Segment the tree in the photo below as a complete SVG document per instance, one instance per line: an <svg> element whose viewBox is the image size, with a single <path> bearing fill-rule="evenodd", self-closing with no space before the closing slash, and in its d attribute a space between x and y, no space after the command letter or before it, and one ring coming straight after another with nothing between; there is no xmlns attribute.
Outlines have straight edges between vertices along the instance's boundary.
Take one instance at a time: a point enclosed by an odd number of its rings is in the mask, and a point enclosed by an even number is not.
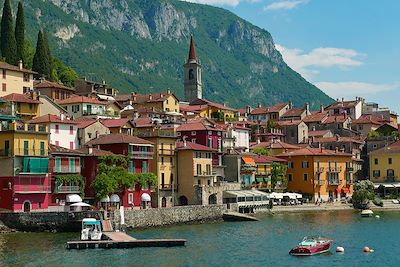
<svg viewBox="0 0 400 267"><path fill-rule="evenodd" d="M13 21L10 0L5 0L3 9L3 13L1 23L1 37L0 42L1 54L7 63L15 65L17 64L17 50L16 43L13 26Z"/></svg>
<svg viewBox="0 0 400 267"><path fill-rule="evenodd" d="M268 156L271 155L271 151L267 149L262 147L259 147L254 149L251 151L255 154L260 155L264 155Z"/></svg>
<svg viewBox="0 0 400 267"><path fill-rule="evenodd" d="M25 45L25 28L24 13L23 6L22 2L19 2L18 7L18 9L16 18L15 35L16 45L16 49L17 61L22 60L25 64L25 55L24 51Z"/></svg>
<svg viewBox="0 0 400 267"><path fill-rule="evenodd" d="M35 54L33 60L32 70L33 70L43 75L48 79L49 79L50 75L50 63L47 52L46 53L46 48L42 31L40 30L38 33L38 37Z"/></svg>
<svg viewBox="0 0 400 267"><path fill-rule="evenodd" d="M54 70L52 71L56 71L57 77L58 77L58 81L62 82L65 86L72 87L74 86L74 81L79 78L78 77L77 73L71 68L67 66L60 60L56 58L53 58L53 64Z"/></svg>
<svg viewBox="0 0 400 267"><path fill-rule="evenodd" d="M380 133L376 132L378 131L373 130L368 133L368 138L369 140L373 140L380 136Z"/></svg>
<svg viewBox="0 0 400 267"><path fill-rule="evenodd" d="M288 180L286 175L287 169L287 165L279 163L272 163L271 170L271 180L272 188L276 188L274 187L278 184L283 187L287 187Z"/></svg>
<svg viewBox="0 0 400 267"><path fill-rule="evenodd" d="M354 188L354 192L352 196L352 200L354 208L359 208L363 209L368 207L369 203L370 200L374 200L375 196L374 185L371 181L367 180L362 180L364 181L359 181L355 183Z"/></svg>

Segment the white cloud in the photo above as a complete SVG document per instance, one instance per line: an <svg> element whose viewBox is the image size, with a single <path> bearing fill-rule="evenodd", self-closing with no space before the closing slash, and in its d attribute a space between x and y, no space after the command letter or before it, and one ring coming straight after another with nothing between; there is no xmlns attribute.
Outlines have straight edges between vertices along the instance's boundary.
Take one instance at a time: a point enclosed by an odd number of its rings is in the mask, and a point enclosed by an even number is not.
<svg viewBox="0 0 400 267"><path fill-rule="evenodd" d="M350 81L344 82L316 82L315 85L322 90L327 94L333 98L339 98L343 97L348 98L353 98L356 96L370 96L389 91L400 89L400 83L384 84L380 84L360 82Z"/></svg>
<svg viewBox="0 0 400 267"><path fill-rule="evenodd" d="M311 79L315 75L319 73L318 67L322 67L326 68L331 67L339 67L343 68L348 67L355 67L359 66L364 63L360 60L364 55L352 49L337 48L327 47L316 48L307 53L299 49L292 49L284 47L276 43L276 48L282 55L285 62L292 68L296 71L300 73L304 78Z"/></svg>
<svg viewBox="0 0 400 267"><path fill-rule="evenodd" d="M305 4L310 0L286 0L282 1L274 2L264 7L264 10L277 10L286 9L284 10L292 9L301 4Z"/></svg>

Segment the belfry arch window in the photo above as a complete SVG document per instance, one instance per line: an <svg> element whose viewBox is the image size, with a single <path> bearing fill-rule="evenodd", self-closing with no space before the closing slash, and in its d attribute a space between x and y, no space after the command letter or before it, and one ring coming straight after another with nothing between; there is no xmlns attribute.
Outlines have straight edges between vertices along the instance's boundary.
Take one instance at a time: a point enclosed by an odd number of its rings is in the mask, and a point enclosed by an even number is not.
<svg viewBox="0 0 400 267"><path fill-rule="evenodd" d="M193 69L189 69L189 80L193 80L194 78L194 70Z"/></svg>

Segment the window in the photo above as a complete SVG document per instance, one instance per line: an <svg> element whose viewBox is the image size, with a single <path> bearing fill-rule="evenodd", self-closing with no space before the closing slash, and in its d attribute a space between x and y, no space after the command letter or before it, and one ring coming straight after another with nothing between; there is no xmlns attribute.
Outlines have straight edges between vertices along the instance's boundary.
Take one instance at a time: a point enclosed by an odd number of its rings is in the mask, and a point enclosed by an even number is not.
<svg viewBox="0 0 400 267"><path fill-rule="evenodd" d="M374 164L377 165L378 165L378 159L376 157L374 160Z"/></svg>
<svg viewBox="0 0 400 267"><path fill-rule="evenodd" d="M198 183L198 185L201 185L201 180L199 178Z"/></svg>
<svg viewBox="0 0 400 267"><path fill-rule="evenodd" d="M392 169L388 169L387 172L387 177L390 178L394 178L394 170Z"/></svg>
<svg viewBox="0 0 400 267"><path fill-rule="evenodd" d="M10 142L9 140L5 140L4 143L4 156L9 156L10 150L9 152L10 148Z"/></svg>
<svg viewBox="0 0 400 267"><path fill-rule="evenodd" d="M2 91L5 92L6 90L6 85L4 82L2 85Z"/></svg>
<svg viewBox="0 0 400 267"><path fill-rule="evenodd" d="M306 173L304 173L303 176L304 181L307 181L308 179L308 174Z"/></svg>
<svg viewBox="0 0 400 267"><path fill-rule="evenodd" d="M23 77L24 82L29 82L30 81L30 77L29 73L25 73L24 72Z"/></svg>
<svg viewBox="0 0 400 267"><path fill-rule="evenodd" d="M92 133L88 133L88 138L91 139Z"/></svg>
<svg viewBox="0 0 400 267"><path fill-rule="evenodd" d="M74 148L74 142L70 142L70 149L73 150Z"/></svg>
<svg viewBox="0 0 400 267"><path fill-rule="evenodd" d="M207 182L208 186L212 185L211 184L211 180L208 179Z"/></svg>
<svg viewBox="0 0 400 267"><path fill-rule="evenodd" d="M163 173L161 173L161 185L163 189L165 186L165 174Z"/></svg>
<svg viewBox="0 0 400 267"><path fill-rule="evenodd" d="M59 125L55 125L55 133L58 134L59 132Z"/></svg>
<svg viewBox="0 0 400 267"><path fill-rule="evenodd" d="M45 145L44 141L41 141L40 144L40 154L41 156L45 156Z"/></svg>
<svg viewBox="0 0 400 267"><path fill-rule="evenodd" d="M23 87L23 93L25 94L30 92L30 88L28 87Z"/></svg>
<svg viewBox="0 0 400 267"><path fill-rule="evenodd" d="M28 155L29 153L29 141L24 141L24 155Z"/></svg>
<svg viewBox="0 0 400 267"><path fill-rule="evenodd" d="M191 141L192 143L196 143L196 138L192 138Z"/></svg>
<svg viewBox="0 0 400 267"><path fill-rule="evenodd" d="M211 148L213 147L213 141L211 137L209 138L208 139L208 147Z"/></svg>
<svg viewBox="0 0 400 267"><path fill-rule="evenodd" d="M218 132L218 136L221 136L221 132Z"/></svg>
<svg viewBox="0 0 400 267"><path fill-rule="evenodd" d="M208 135L212 135L212 131L208 131Z"/></svg>
<svg viewBox="0 0 400 267"><path fill-rule="evenodd" d="M288 180L290 183L293 179L293 175L292 174L288 174Z"/></svg>
<svg viewBox="0 0 400 267"><path fill-rule="evenodd" d="M196 135L196 131L193 131L192 130L191 135Z"/></svg>
<svg viewBox="0 0 400 267"><path fill-rule="evenodd" d="M164 157L161 157L161 164L164 165Z"/></svg>
<svg viewBox="0 0 400 267"><path fill-rule="evenodd" d="M302 164L302 168L308 168L309 167L309 163L307 161L303 161Z"/></svg>
<svg viewBox="0 0 400 267"><path fill-rule="evenodd" d="M147 173L148 171L148 162L146 161L142 161L142 173Z"/></svg>
<svg viewBox="0 0 400 267"><path fill-rule="evenodd" d="M197 175L201 175L202 172L202 168L201 164L197 164Z"/></svg>
<svg viewBox="0 0 400 267"><path fill-rule="evenodd" d="M194 70L193 69L189 69L189 71L188 76L189 80L193 80L194 78Z"/></svg>
<svg viewBox="0 0 400 267"><path fill-rule="evenodd" d="M33 104L31 103L29 103L29 110L33 110Z"/></svg>
<svg viewBox="0 0 400 267"><path fill-rule="evenodd" d="M2 73L3 79L6 79L6 69L2 69Z"/></svg>
<svg viewBox="0 0 400 267"><path fill-rule="evenodd" d="M177 136L181 136L181 132L177 132Z"/></svg>
<svg viewBox="0 0 400 267"><path fill-rule="evenodd" d="M206 173L207 175L211 175L211 166L212 165L208 164L206 166Z"/></svg>
<svg viewBox="0 0 400 267"><path fill-rule="evenodd" d="M294 163L292 162L288 162L288 168L290 168L290 169L294 168Z"/></svg>
<svg viewBox="0 0 400 267"><path fill-rule="evenodd" d="M129 161L128 166L128 172L133 173L135 173L135 166L134 161Z"/></svg>
<svg viewBox="0 0 400 267"><path fill-rule="evenodd" d="M133 193L129 193L128 196L128 204L133 204Z"/></svg>
<svg viewBox="0 0 400 267"><path fill-rule="evenodd" d="M388 158L388 164L392 164L392 158Z"/></svg>
<svg viewBox="0 0 400 267"><path fill-rule="evenodd" d="M373 170L373 177L380 177L380 170Z"/></svg>
<svg viewBox="0 0 400 267"><path fill-rule="evenodd" d="M173 164L173 157L170 157L170 163Z"/></svg>
<svg viewBox="0 0 400 267"><path fill-rule="evenodd" d="M70 129L70 135L73 135L74 131L74 128L71 124Z"/></svg>

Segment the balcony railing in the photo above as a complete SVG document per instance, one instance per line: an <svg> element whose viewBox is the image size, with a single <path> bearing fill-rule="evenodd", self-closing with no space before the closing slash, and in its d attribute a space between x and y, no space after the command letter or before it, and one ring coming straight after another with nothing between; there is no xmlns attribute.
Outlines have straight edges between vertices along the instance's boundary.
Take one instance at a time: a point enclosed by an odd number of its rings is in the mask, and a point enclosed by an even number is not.
<svg viewBox="0 0 400 267"><path fill-rule="evenodd" d="M386 176L385 179L386 182L397 182L398 181L398 177L396 176Z"/></svg>
<svg viewBox="0 0 400 267"><path fill-rule="evenodd" d="M340 180L338 179L329 179L328 182L329 185L339 185L340 184Z"/></svg>
<svg viewBox="0 0 400 267"><path fill-rule="evenodd" d="M49 170L48 171L48 167L34 167L36 168L28 169L22 169L19 174L47 174Z"/></svg>
<svg viewBox="0 0 400 267"><path fill-rule="evenodd" d="M51 193L51 187L46 185L14 185L14 192L17 193Z"/></svg>
<svg viewBox="0 0 400 267"><path fill-rule="evenodd" d="M151 151L132 151L128 153L131 158L140 159L153 159L153 153L155 152Z"/></svg>
<svg viewBox="0 0 400 267"><path fill-rule="evenodd" d="M354 171L354 168L352 167L346 167L346 172L351 173L355 172Z"/></svg>
<svg viewBox="0 0 400 267"><path fill-rule="evenodd" d="M215 176L211 173L213 172L204 172L200 173L196 173L195 176L198 177L208 177Z"/></svg>
<svg viewBox="0 0 400 267"><path fill-rule="evenodd" d="M174 155L174 150L168 149L160 149L159 152L160 155L172 155L170 156Z"/></svg>
<svg viewBox="0 0 400 267"><path fill-rule="evenodd" d="M164 185L160 185L159 188L160 190L164 190L168 191L173 189L176 190L177 190L178 186L177 184L162 184Z"/></svg>
<svg viewBox="0 0 400 267"><path fill-rule="evenodd" d="M53 173L80 173L81 171L81 167L79 166L72 166L74 167L66 166L61 166L59 167L53 167L52 170Z"/></svg>
<svg viewBox="0 0 400 267"><path fill-rule="evenodd" d="M257 170L257 169L256 165L248 164L242 164L241 167L241 171L244 172L253 172Z"/></svg>
<svg viewBox="0 0 400 267"><path fill-rule="evenodd" d="M0 150L0 156L34 156L47 157L48 155L48 149L31 149L19 148L15 148L14 150L10 148L11 149L5 150ZM12 153L14 152L15 154Z"/></svg>
<svg viewBox="0 0 400 267"><path fill-rule="evenodd" d="M347 185L351 185L354 184L354 180L352 179L346 179L346 183Z"/></svg>
<svg viewBox="0 0 400 267"><path fill-rule="evenodd" d="M326 170L325 169L324 167L320 167L318 168L317 169L317 173L322 173Z"/></svg>
<svg viewBox="0 0 400 267"><path fill-rule="evenodd" d="M80 193L80 187L78 186L69 186L64 185L60 186L57 186L55 189L55 193Z"/></svg>
<svg viewBox="0 0 400 267"><path fill-rule="evenodd" d="M315 181L314 179L314 184L320 186L324 185L325 184L325 180L320 180L316 179Z"/></svg>
<svg viewBox="0 0 400 267"><path fill-rule="evenodd" d="M330 173L338 173L342 171L342 167L341 166L339 167L330 167L329 170Z"/></svg>

